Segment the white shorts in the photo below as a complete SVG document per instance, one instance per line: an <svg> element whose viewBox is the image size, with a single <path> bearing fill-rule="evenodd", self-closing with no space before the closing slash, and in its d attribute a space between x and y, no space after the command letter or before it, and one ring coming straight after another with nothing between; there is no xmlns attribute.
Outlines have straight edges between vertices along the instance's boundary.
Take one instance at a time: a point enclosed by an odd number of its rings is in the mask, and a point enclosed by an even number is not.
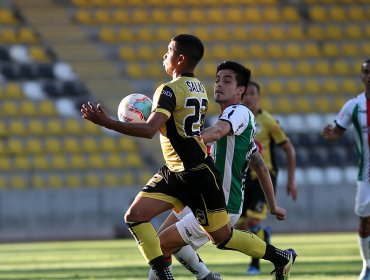
<svg viewBox="0 0 370 280"><path fill-rule="evenodd" d="M184 242L190 245L194 250L198 249L209 241L209 238L206 232L202 228L199 224L189 207L186 207L179 213L174 212L175 216L180 220L176 224L178 231L182 238ZM229 214L230 220L230 225L233 226L238 220L241 214Z"/></svg>
<svg viewBox="0 0 370 280"><path fill-rule="evenodd" d="M355 201L355 214L359 216L360 217L369 217L370 215L370 182L365 182L357 181L357 191Z"/></svg>

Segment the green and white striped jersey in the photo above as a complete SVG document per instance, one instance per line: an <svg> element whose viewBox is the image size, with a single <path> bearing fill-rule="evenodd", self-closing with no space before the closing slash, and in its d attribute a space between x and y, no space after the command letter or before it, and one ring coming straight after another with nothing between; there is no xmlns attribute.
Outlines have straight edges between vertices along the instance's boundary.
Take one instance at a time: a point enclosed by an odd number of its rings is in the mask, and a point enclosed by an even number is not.
<svg viewBox="0 0 370 280"><path fill-rule="evenodd" d="M221 138L217 143L213 143L213 150L215 154L212 155L215 161L216 166L220 172L223 190L224 190L225 198L228 212L232 214L239 214L242 208L244 192L242 188L242 179L245 169L244 170L246 159L249 162L250 155L257 150L254 140L255 132L256 134L255 119L253 114L248 108L240 104L228 106L219 117L218 120L229 122L231 127L232 133Z"/></svg>
<svg viewBox="0 0 370 280"><path fill-rule="evenodd" d="M335 121L337 125L344 129L348 129L353 123L355 134L354 132L354 136L356 144L359 154L359 160L358 181L366 182L370 182L370 100L366 98L365 91L357 96L347 101L338 114Z"/></svg>

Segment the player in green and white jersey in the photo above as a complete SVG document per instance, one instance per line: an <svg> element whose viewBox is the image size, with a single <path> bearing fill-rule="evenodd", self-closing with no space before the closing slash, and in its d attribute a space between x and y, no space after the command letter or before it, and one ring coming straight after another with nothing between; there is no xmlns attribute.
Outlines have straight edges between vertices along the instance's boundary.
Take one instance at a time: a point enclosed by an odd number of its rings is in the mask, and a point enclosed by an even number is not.
<svg viewBox="0 0 370 280"><path fill-rule="evenodd" d="M358 280L370 280L370 129L370 58L362 63L360 78L365 88L364 92L346 102L337 116L335 122L335 126L329 125L325 126L322 132L323 137L328 140L335 140L341 137L345 131L352 125L354 126L354 132L355 140L359 154L359 168L357 180L357 190L355 202L355 212L359 217L359 243L361 256L363 260L363 268Z"/></svg>
<svg viewBox="0 0 370 280"><path fill-rule="evenodd" d="M240 103L249 81L250 71L236 62L227 61L218 65L214 90L215 101L220 105L221 113L214 126L202 130L202 136L205 143L212 143L209 147L220 175L231 226L239 219L242 208L243 198L242 177L244 173L246 157L250 159L250 164L259 176L270 209L277 208L281 214L285 215L285 210L276 205L273 187L268 169L256 148L254 137L256 131L254 115L249 109ZM199 248L210 240L189 208L185 208L180 214L172 212L159 230L162 250L165 256L169 256L174 253L175 257L198 279L222 279L220 275L210 272L206 267L194 250ZM266 259L262 253L267 246L274 256L267 258L271 261L280 254L285 258L283 269L276 275L276 279L288 279L289 270L297 254L292 250L281 250L267 244L252 233L247 233L251 236L245 242L250 255L257 255ZM149 279L155 279L154 273L149 273Z"/></svg>

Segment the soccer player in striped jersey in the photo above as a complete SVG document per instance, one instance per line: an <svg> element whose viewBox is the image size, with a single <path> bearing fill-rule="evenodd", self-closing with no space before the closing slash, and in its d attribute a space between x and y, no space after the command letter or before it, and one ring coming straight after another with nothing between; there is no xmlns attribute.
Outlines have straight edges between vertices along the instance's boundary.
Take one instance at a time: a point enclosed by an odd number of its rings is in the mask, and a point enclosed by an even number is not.
<svg viewBox="0 0 370 280"><path fill-rule="evenodd" d="M258 152L254 141L255 129L255 119L251 111L240 103L249 82L250 71L238 63L230 61L225 61L218 66L214 88L215 101L220 104L221 114L214 126L204 129L201 134L205 143L212 143L211 150L217 168L221 174L222 187L224 191L231 226L237 221L241 212L243 201L242 177L244 172L246 159L257 173L266 196L270 209L278 208L276 204L270 175L267 168ZM165 256L169 257L173 253L178 260L198 279L223 279L219 275L209 271L195 251L209 241L209 237L199 224L189 208L185 208L180 214L172 212L161 227L159 231L161 246ZM273 262L277 261L276 256L280 254L286 257L282 261L286 265L278 265L277 279L288 279L290 267L296 257L294 250L281 250L267 244L252 233L245 232L242 234L249 239L244 241L249 255L262 257ZM148 275L150 280L154 280L155 276L152 272ZM286 211L280 208L279 212L284 216ZM272 252L270 257L266 255L267 250Z"/></svg>
<svg viewBox="0 0 370 280"><path fill-rule="evenodd" d="M264 110L260 106L260 85L251 80L242 101L244 105L251 110L255 117L257 130L256 135L256 143L260 154L269 170L273 184L275 192L278 172L278 167L276 163L275 154L274 150L276 146L282 149L286 156L288 166L287 179L287 193L292 196L293 201L297 199L297 188L295 180L295 151L294 147L281 127L271 114ZM256 174L253 170L249 169L245 172L244 188L245 186L245 198L241 217L235 227L242 230L248 230L254 233L266 242L270 242L271 232L270 227L262 227L262 221L267 218L268 209L263 191L260 186L260 182ZM253 258L245 273L251 275L256 275L260 273L260 262L258 258Z"/></svg>
<svg viewBox="0 0 370 280"><path fill-rule="evenodd" d="M334 126L330 124L324 127L321 135L328 140L335 140L341 137L345 131L352 125L354 126L354 135L360 158L359 161L359 167L357 181L357 190L355 202L355 214L359 216L359 230L358 228L360 253L363 260L363 268L360 275L359 280L370 280L370 129L370 59L366 59L361 66L361 71L360 78L366 90L357 96L347 101L341 109L336 117Z"/></svg>

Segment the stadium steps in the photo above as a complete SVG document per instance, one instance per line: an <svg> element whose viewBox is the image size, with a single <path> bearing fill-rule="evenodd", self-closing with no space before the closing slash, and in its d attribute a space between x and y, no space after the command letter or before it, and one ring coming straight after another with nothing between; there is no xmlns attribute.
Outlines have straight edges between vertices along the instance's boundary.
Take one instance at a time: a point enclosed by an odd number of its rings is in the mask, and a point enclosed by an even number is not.
<svg viewBox="0 0 370 280"><path fill-rule="evenodd" d="M130 93L130 88L120 75L114 63L105 57L104 54L98 46L91 43L87 37L85 32L78 26L73 24L70 19L64 2L48 0L35 0L31 1L25 0L15 0L15 2L22 11L28 21L41 35L45 43L51 46L56 52L62 60L70 64L81 80L82 80L97 99L103 100L106 107L110 112L115 112L119 102L125 94Z"/></svg>

